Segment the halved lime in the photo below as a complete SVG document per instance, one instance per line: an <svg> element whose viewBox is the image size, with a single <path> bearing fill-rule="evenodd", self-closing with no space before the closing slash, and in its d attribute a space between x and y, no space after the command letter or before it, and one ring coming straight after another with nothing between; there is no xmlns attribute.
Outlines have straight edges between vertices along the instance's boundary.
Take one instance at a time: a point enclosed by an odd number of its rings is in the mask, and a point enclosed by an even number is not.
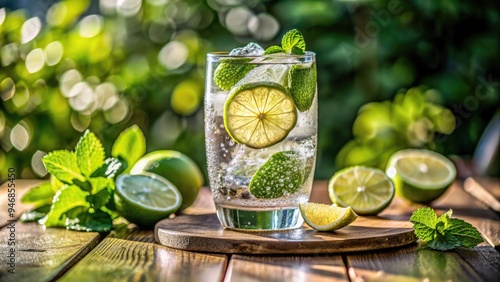
<svg viewBox="0 0 500 282"><path fill-rule="evenodd" d="M398 194L399 195L414 202L423 203L431 202L441 196L448 188L456 178L456 169L453 163L443 155L435 152L423 149L407 149L396 152L392 155L388 163L386 171L387 175L393 180Z"/></svg>
<svg viewBox="0 0 500 282"><path fill-rule="evenodd" d="M125 219L142 227L151 227L160 220L166 218L171 214L178 210L182 202L182 197L180 193L174 185L164 178L153 173L138 175L123 174L118 176L116 180L115 203L118 211Z"/></svg>
<svg viewBox="0 0 500 282"><path fill-rule="evenodd" d="M283 151L274 154L259 168L252 178L249 185L249 190L255 197L267 199L276 198L283 196L286 194L293 194L298 190L303 182L303 180L305 169L305 163L295 151Z"/></svg>
<svg viewBox="0 0 500 282"><path fill-rule="evenodd" d="M316 203L306 203L304 204L299 204L299 208L302 216L307 224L312 228L316 230L323 231L333 231L344 227L350 224L356 220L358 216L352 209L351 207L340 207L333 205L328 205Z"/></svg>
<svg viewBox="0 0 500 282"><path fill-rule="evenodd" d="M297 112L293 100L286 89L279 83L267 82L254 82L241 85L231 92L231 96L226 101L224 109L224 122L226 130L233 140L252 148L263 148L271 146L285 139L288 134L296 124L297 118Z"/></svg>
<svg viewBox="0 0 500 282"><path fill-rule="evenodd" d="M154 173L165 178L173 184L182 195L182 204L180 210L182 210L190 206L196 199L204 181L203 174L195 162L188 156L180 152L172 150L158 150L149 153L140 158L135 164L130 171L130 174L135 174Z"/></svg>
<svg viewBox="0 0 500 282"><path fill-rule="evenodd" d="M330 199L339 206L345 207L350 206L357 214L368 215L374 215L385 209L393 199L395 192L394 186L391 180L381 170L373 168L358 166L354 166L343 169L334 174L330 180L328 186Z"/></svg>

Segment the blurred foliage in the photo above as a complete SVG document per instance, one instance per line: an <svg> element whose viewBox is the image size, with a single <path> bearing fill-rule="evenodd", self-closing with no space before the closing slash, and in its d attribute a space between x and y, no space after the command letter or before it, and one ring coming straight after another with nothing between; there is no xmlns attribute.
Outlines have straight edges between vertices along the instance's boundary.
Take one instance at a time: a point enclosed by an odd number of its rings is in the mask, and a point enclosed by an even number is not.
<svg viewBox="0 0 500 282"><path fill-rule="evenodd" d="M397 151L408 148L421 148L436 149L434 138L436 133L449 134L453 132L456 123L454 115L450 110L426 100L426 93L433 93L433 89L410 88L406 93L400 92L395 96L394 101L372 102L362 106L354 123L353 128L354 140L348 142L340 151L336 158L337 167L341 168L353 165L361 165L380 168L384 170L391 155Z"/></svg>
<svg viewBox="0 0 500 282"><path fill-rule="evenodd" d="M343 145L348 147L374 125L355 124L353 133L349 131L361 106L366 103L392 100L399 89L425 85L433 90L425 90L426 99L451 109L456 119L456 129L450 136L436 135L434 149L446 154L469 155L473 153L481 134L499 104L499 82L500 12L496 1L428 1L424 0L404 1L389 0L357 1L281 0L277 1L241 0L117 0L0 1L0 180L6 178L8 167L16 167L19 178L44 177L46 173L40 159L48 151L73 148L81 134L87 127L102 139L107 152L120 132L132 124L138 124L147 136L149 150L170 149L181 151L194 159L201 167L205 167L203 124L203 95L206 52L227 50L255 41L266 47L277 44L284 33L295 27L305 35L307 49L317 53L319 100L319 149L316 178L329 178L336 169L335 160ZM360 116L375 114L384 117L383 102L362 108ZM419 138L394 141L396 146L409 146ZM385 140L397 126L391 124ZM377 135L387 127L382 123ZM18 9L23 2L26 9ZM426 117L435 126L432 118Z"/></svg>

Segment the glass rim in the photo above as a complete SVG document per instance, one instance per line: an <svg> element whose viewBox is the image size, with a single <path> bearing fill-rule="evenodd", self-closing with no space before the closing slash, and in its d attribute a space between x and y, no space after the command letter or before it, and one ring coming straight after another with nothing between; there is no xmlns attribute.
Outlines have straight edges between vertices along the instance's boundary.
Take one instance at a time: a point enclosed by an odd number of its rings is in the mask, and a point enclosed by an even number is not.
<svg viewBox="0 0 500 282"><path fill-rule="evenodd" d="M221 52L208 52L207 54L207 58L258 58L266 56L267 55L229 55L230 51L223 51ZM311 51L305 51L305 54L300 55L290 54L285 54L286 57L299 58L304 58L315 57L315 53Z"/></svg>

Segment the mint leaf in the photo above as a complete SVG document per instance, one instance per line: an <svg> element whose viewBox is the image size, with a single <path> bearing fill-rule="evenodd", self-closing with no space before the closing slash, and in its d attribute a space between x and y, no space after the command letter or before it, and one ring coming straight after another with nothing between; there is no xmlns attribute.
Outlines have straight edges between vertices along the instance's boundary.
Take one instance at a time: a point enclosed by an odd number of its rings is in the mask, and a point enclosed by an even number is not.
<svg viewBox="0 0 500 282"><path fill-rule="evenodd" d="M109 201L111 197L110 192L106 189L104 189L94 195L90 195L86 197L87 202L89 202L92 207L97 210L106 205L108 201Z"/></svg>
<svg viewBox="0 0 500 282"><path fill-rule="evenodd" d="M84 212L72 219L66 219L66 228L79 231L96 232L106 232L111 230L112 226L112 220L109 214L99 210L92 213Z"/></svg>
<svg viewBox="0 0 500 282"><path fill-rule="evenodd" d="M120 173L124 172L127 167L126 161L121 158L122 157L116 158L110 157L112 158L107 158L104 162L104 164L91 175L91 178L98 177L113 178L117 175L122 174Z"/></svg>
<svg viewBox="0 0 500 282"><path fill-rule="evenodd" d="M58 191L55 196L50 211L47 216L40 220L39 222L47 227L60 227L65 226L66 215L64 214L68 211L76 207L82 206L83 207L88 207L89 205L86 200L86 196L90 193L81 190L78 186L74 185L68 185L70 186L65 186Z"/></svg>
<svg viewBox="0 0 500 282"><path fill-rule="evenodd" d="M75 179L74 180L74 185L78 186L78 187L84 191L90 192L92 189L92 187L89 181L82 181Z"/></svg>
<svg viewBox="0 0 500 282"><path fill-rule="evenodd" d="M420 208L413 213L410 220L414 225L415 235L423 241L429 241L434 239L436 230L436 225L438 221L437 216L433 210L428 207Z"/></svg>
<svg viewBox="0 0 500 282"><path fill-rule="evenodd" d="M25 194L23 196L21 199L22 204L23 203L30 203L38 205L46 203L46 204L51 203L55 193L53 189L51 184L47 182L35 187L31 189Z"/></svg>
<svg viewBox="0 0 500 282"><path fill-rule="evenodd" d="M294 101L297 108L300 112L304 112L308 110L311 106L313 102L316 91L316 79L317 75L315 62L308 67L301 65L291 65L288 75L288 82L291 95Z"/></svg>
<svg viewBox="0 0 500 282"><path fill-rule="evenodd" d="M103 165L105 156L104 150L102 144L95 134L87 130L81 138L78 143L76 147L76 156L77 164L80 170L83 175L89 177L92 173Z"/></svg>
<svg viewBox="0 0 500 282"><path fill-rule="evenodd" d="M77 158L75 153L65 150L59 150L50 153L42 158L42 160L48 172L53 175L59 180L64 183L69 184L73 184L73 179L77 179L81 181L85 181L85 179L82 175L79 168L77 164Z"/></svg>
<svg viewBox="0 0 500 282"><path fill-rule="evenodd" d="M281 46L274 45L269 47L264 51L263 55L266 55L278 53L285 53L285 52Z"/></svg>
<svg viewBox="0 0 500 282"><path fill-rule="evenodd" d="M20 220L22 222L35 222L41 219L46 216L46 214L50 211L51 205L52 204L48 204L41 206L32 210L25 212L21 215Z"/></svg>
<svg viewBox="0 0 500 282"><path fill-rule="evenodd" d="M214 72L214 82L223 90L229 90L237 83L247 75L250 71L256 67L256 64L247 64L252 60L248 58L229 58L227 59L221 59L220 63L217 67Z"/></svg>
<svg viewBox="0 0 500 282"><path fill-rule="evenodd" d="M421 240L427 243L430 248L443 251L462 246L469 248L471 248L484 241L483 240L480 234L474 226L460 219L451 218L452 213L451 209L447 212L438 218L433 210L427 207L423 207L415 211L409 220L414 224L415 235Z"/></svg>
<svg viewBox="0 0 500 282"><path fill-rule="evenodd" d="M96 210L106 205L112 198L112 193L114 190L114 183L113 179L98 177L100 178L93 178L89 180L92 186L92 194L86 197L87 202Z"/></svg>
<svg viewBox="0 0 500 282"><path fill-rule="evenodd" d="M88 181L90 181L92 187L91 194L95 194L100 192L101 190L105 189L114 190L115 187L113 179L106 178L102 177L97 177L99 178L92 178Z"/></svg>
<svg viewBox="0 0 500 282"><path fill-rule="evenodd" d="M450 250L454 248L459 247L461 244L459 240L459 239L452 235L447 233L443 234L438 233L434 239L428 242L428 245L430 248L442 251Z"/></svg>
<svg viewBox="0 0 500 282"><path fill-rule="evenodd" d="M460 241L462 246L469 248L475 247L477 245L483 242L483 239L480 234L475 227L468 223L463 220L455 218L451 218L449 224L448 228L447 233L452 235Z"/></svg>
<svg viewBox="0 0 500 282"><path fill-rule="evenodd" d="M291 54L301 55L305 53L306 47L304 39L301 33L296 29L294 29L289 31L283 36L281 44L286 53Z"/></svg>
<svg viewBox="0 0 500 282"><path fill-rule="evenodd" d="M120 157L126 161L127 167L124 172L126 173L130 171L132 167L139 158L143 156L146 150L146 141L142 131L136 124L124 130L120 135L119 135L112 148L111 155L116 158Z"/></svg>

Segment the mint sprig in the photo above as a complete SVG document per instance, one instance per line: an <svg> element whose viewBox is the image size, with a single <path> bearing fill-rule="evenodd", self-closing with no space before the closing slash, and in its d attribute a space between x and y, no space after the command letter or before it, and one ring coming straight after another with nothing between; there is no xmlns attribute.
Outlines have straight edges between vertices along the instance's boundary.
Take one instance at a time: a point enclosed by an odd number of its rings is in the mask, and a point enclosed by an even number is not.
<svg viewBox="0 0 500 282"><path fill-rule="evenodd" d="M306 48L305 41L301 32L296 29L293 29L289 31L282 37L281 46L274 45L269 47L265 50L264 55L279 53L284 53L296 55L301 55L305 54Z"/></svg>
<svg viewBox="0 0 500 282"><path fill-rule="evenodd" d="M463 246L467 248L471 248L484 241L475 227L468 223L460 219L455 218L451 218L452 212L451 208L448 212L438 217L432 208L426 207L422 207L415 211L409 220L414 224L414 231L416 236L421 240L427 243L430 248L442 251L448 250Z"/></svg>
<svg viewBox="0 0 500 282"><path fill-rule="evenodd" d="M282 47L285 51L286 53L290 54L301 55L305 53L306 47L305 41L301 33L296 29L292 29L285 34L282 39Z"/></svg>
<svg viewBox="0 0 500 282"><path fill-rule="evenodd" d="M145 153L145 138L138 126L132 126L121 133L112 147L112 157L105 159L105 152L102 144L95 134L87 130L76 145L75 151L61 150L52 152L41 159L50 174L64 184L60 189L48 183L42 184L30 190L20 201L26 203L31 203L35 205L35 209L22 216L23 221L37 221L47 227L64 227L71 230L105 232L111 230L113 219L118 217L114 203L113 196L115 188L114 178L131 166Z"/></svg>

